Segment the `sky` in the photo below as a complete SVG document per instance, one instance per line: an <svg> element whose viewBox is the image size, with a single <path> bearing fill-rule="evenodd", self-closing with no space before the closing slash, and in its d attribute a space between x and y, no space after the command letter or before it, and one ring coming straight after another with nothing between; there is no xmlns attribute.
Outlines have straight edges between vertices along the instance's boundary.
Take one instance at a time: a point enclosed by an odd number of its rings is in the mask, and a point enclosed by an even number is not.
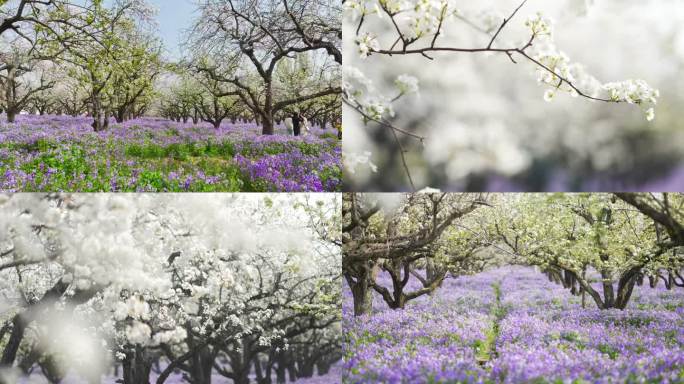
<svg viewBox="0 0 684 384"><path fill-rule="evenodd" d="M179 44L183 42L184 38L184 31L191 27L195 16L195 0L146 0L147 4L155 8L157 12L155 19L158 25L158 36L163 40L165 52L164 56L170 59L181 58ZM113 0L105 0L105 4L109 5L113 5Z"/></svg>
<svg viewBox="0 0 684 384"><path fill-rule="evenodd" d="M159 36L163 39L165 50L165 56L172 58L176 58L180 57L180 52L179 45L183 39L184 30L190 28L195 15L195 6L192 0L149 0L147 2L159 10L156 19L159 25Z"/></svg>

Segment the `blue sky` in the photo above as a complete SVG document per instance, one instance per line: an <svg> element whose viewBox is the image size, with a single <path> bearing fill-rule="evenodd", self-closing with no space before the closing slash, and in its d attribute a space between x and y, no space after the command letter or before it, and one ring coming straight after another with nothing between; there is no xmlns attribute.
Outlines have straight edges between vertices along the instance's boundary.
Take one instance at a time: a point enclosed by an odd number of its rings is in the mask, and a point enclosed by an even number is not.
<svg viewBox="0 0 684 384"><path fill-rule="evenodd" d="M148 2L159 10L156 18L159 25L159 36L163 39L166 53L170 58L177 58L180 56L179 45L183 38L183 31L191 27L194 16L195 6L192 0L148 0Z"/></svg>
<svg viewBox="0 0 684 384"><path fill-rule="evenodd" d="M164 56L172 59L180 57L179 43L183 42L184 31L191 27L194 19L196 15L195 12L196 7L193 0L146 0L146 3L157 9L156 21L159 29L158 36L161 37L164 43L165 52ZM113 0L105 0L105 4L111 5Z"/></svg>

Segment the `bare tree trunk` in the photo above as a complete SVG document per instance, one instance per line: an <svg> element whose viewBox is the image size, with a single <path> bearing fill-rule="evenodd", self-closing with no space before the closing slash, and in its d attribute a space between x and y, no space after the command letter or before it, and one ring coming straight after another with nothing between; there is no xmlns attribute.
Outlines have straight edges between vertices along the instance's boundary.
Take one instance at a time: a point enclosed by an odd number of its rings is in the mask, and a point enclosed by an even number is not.
<svg viewBox="0 0 684 384"><path fill-rule="evenodd" d="M42 371L43 375L47 378L50 383L57 384L61 383L63 379L63 371L57 363L55 362L53 357L48 357L42 362L38 363Z"/></svg>
<svg viewBox="0 0 684 384"><path fill-rule="evenodd" d="M190 361L191 376L194 384L211 384L211 376L213 365L215 358L207 345L200 347L196 344L196 341L191 332L191 327L188 323L187 327L188 329L188 347L192 350L196 350Z"/></svg>
<svg viewBox="0 0 684 384"><path fill-rule="evenodd" d="M276 380L277 384L285 384L287 380L286 379L286 369L284 365L282 365L279 361L276 371Z"/></svg>
<svg viewBox="0 0 684 384"><path fill-rule="evenodd" d="M16 121L16 117L17 113L13 108L11 108L7 110L7 122L9 123L13 123Z"/></svg>
<svg viewBox="0 0 684 384"><path fill-rule="evenodd" d="M21 314L14 315L12 322L12 332L10 333L10 337L4 349L2 357L0 361L0 366L12 366L14 362L22 340L24 336L27 325Z"/></svg>
<svg viewBox="0 0 684 384"><path fill-rule="evenodd" d="M267 79L265 86L265 100L262 118L262 135L273 135L274 133L273 109L272 92L272 87L271 80Z"/></svg>
<svg viewBox="0 0 684 384"><path fill-rule="evenodd" d="M7 67L7 72L5 88L5 98L7 113L7 119L8 123L14 123L16 118L16 114L19 112L16 103L17 96L16 93L16 68L11 65Z"/></svg>
<svg viewBox="0 0 684 384"><path fill-rule="evenodd" d="M267 384L271 381L267 379L264 373L261 362L258 356L254 359L254 370L257 384Z"/></svg>
<svg viewBox="0 0 684 384"><path fill-rule="evenodd" d="M294 364L289 364L287 367L288 374L289 376L289 380L290 382L294 382L297 380L297 376Z"/></svg>
<svg viewBox="0 0 684 384"><path fill-rule="evenodd" d="M625 309L632 295L634 286L637 282L641 273L641 267L634 267L622 275L618 283L618 289L617 298L615 303L615 307L619 309Z"/></svg>
<svg viewBox="0 0 684 384"><path fill-rule="evenodd" d="M297 378L305 378L312 377L314 373L316 361L316 357L312 356L308 351L302 351L302 354L299 358L297 362Z"/></svg>
<svg viewBox="0 0 684 384"><path fill-rule="evenodd" d="M249 375L249 371L247 370L239 370L233 372L235 376L233 382L235 384L249 384L250 382Z"/></svg>
<svg viewBox="0 0 684 384"><path fill-rule="evenodd" d="M368 276L364 276L358 279L355 283L350 284L352 292L354 305L354 315L359 316L371 313L372 309L372 292L369 285L368 280Z"/></svg>
<svg viewBox="0 0 684 384"><path fill-rule="evenodd" d="M133 350L127 353L123 363L123 384L148 384L152 364L142 347L136 346Z"/></svg>
<svg viewBox="0 0 684 384"><path fill-rule="evenodd" d="M603 291L604 301L604 308L613 308L615 304L615 298L612 280L610 274L606 271L601 271Z"/></svg>
<svg viewBox="0 0 684 384"><path fill-rule="evenodd" d="M117 111L116 110L116 114L115 118L117 123L122 123L126 120L127 112L127 108L125 107L119 107Z"/></svg>
<svg viewBox="0 0 684 384"><path fill-rule="evenodd" d="M103 122L102 127L103 130L107 130L109 128L110 120L110 111L107 109L105 109L104 118Z"/></svg>
<svg viewBox="0 0 684 384"><path fill-rule="evenodd" d="M581 288L582 302L582 308L586 308L586 290L583 288ZM582 279L586 281L586 267L585 267L582 272Z"/></svg>
<svg viewBox="0 0 684 384"><path fill-rule="evenodd" d="M324 375L328 374L331 367L331 365L327 360L325 361L319 361L317 364L317 371L318 375Z"/></svg>
<svg viewBox="0 0 684 384"><path fill-rule="evenodd" d="M95 132L98 132L102 130L102 112L99 99L96 94L91 97L92 105L92 111L93 109L92 117L94 120L92 126Z"/></svg>

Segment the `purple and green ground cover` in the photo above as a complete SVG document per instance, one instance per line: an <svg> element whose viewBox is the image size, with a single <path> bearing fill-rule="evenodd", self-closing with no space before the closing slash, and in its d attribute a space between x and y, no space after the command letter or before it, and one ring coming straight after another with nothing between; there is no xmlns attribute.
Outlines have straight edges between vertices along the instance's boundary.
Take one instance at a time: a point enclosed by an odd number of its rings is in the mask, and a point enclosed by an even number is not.
<svg viewBox="0 0 684 384"><path fill-rule="evenodd" d="M404 310L390 310L379 297L375 297L373 314L354 319L351 295L347 290L343 308L345 340L344 383L533 383L537 384L626 383L684 383L684 289L668 291L663 288L636 287L634 295L626 310L597 310L590 298L583 309L580 297L573 296L565 289L548 281L543 274L526 267L505 267L475 275L446 280L443 286L431 296L425 296L408 303ZM379 277L386 284L386 277Z"/></svg>
<svg viewBox="0 0 684 384"><path fill-rule="evenodd" d="M0 123L0 190L8 192L21 191L72 191L76 192L113 191L310 191L341 191L341 145L334 131L314 128L309 135L302 137L287 136L284 127L277 127L276 135L260 136L260 127L252 123L225 123L217 130L207 124L179 123L157 118L142 118L119 124L113 123L107 131L94 132L87 117L21 115L14 124Z"/></svg>

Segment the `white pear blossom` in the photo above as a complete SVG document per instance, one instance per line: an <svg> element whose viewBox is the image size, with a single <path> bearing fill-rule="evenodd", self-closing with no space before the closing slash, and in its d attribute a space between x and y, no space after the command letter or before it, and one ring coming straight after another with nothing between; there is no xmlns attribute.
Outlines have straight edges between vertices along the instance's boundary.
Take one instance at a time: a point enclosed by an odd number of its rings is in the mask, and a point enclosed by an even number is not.
<svg viewBox="0 0 684 384"><path fill-rule="evenodd" d="M549 89L550 90L546 90L544 94L544 100L548 102L552 101L555 95L555 93L554 91Z"/></svg>
<svg viewBox="0 0 684 384"><path fill-rule="evenodd" d="M401 94L406 94L417 93L419 88L418 85L418 80L416 77L405 74L401 74L403 75L399 75L395 81L395 85L396 85Z"/></svg>
<svg viewBox="0 0 684 384"><path fill-rule="evenodd" d="M362 112L366 115L371 119L376 120L380 120L386 115L390 116L390 117L394 116L394 111L390 103L386 101L381 99L371 98L362 106Z"/></svg>
<svg viewBox="0 0 684 384"><path fill-rule="evenodd" d="M627 80L602 84L593 76L587 73L584 67L580 64L572 62L564 52L558 50L551 38L551 31L544 34L534 46L534 59L542 65L537 67L538 81L543 84L553 87L553 89L544 91L544 101L550 101L557 91L564 91L575 97L579 96L578 89L590 97L615 102L625 102L630 104L647 105L655 106L660 95L659 91L652 88L645 80ZM527 22L533 31L550 31L550 27L540 18L535 18ZM655 110L650 106L645 112L647 120L652 121L655 115ZM608 93L604 97L603 92Z"/></svg>
<svg viewBox="0 0 684 384"><path fill-rule="evenodd" d="M653 106L657 105L657 100L660 96L659 90L651 88L644 80L624 80L626 81L606 83L602 88L607 91L611 100L619 102L626 102L630 104L646 105L650 105L652 106L645 109L645 113L647 121L652 121L655 117L655 111Z"/></svg>
<svg viewBox="0 0 684 384"><path fill-rule="evenodd" d="M536 14L529 16L525 22L525 26L528 27L533 35L542 36L546 36L551 37L553 33L553 20L547 17L545 17L540 13L536 13Z"/></svg>
<svg viewBox="0 0 684 384"><path fill-rule="evenodd" d="M132 325L128 326L125 334L128 341L133 344L146 345L150 342L151 336L151 331L150 327L146 324L139 321L134 321Z"/></svg>
<svg viewBox="0 0 684 384"><path fill-rule="evenodd" d="M352 152L348 152L344 151L343 154L343 163L346 171L352 173L352 174L356 173L358 165L367 165L372 172L377 172L377 167L371 160L372 152L366 151L360 154Z"/></svg>
<svg viewBox="0 0 684 384"><path fill-rule="evenodd" d="M358 50L360 57L365 58L373 51L379 49L379 44L376 38L368 33L356 39L356 41L358 46Z"/></svg>
<svg viewBox="0 0 684 384"><path fill-rule="evenodd" d="M185 329L178 327L174 329L169 331L164 331L156 333L153 338L153 345L166 344L174 344L178 343L182 341L187 337L187 333Z"/></svg>

